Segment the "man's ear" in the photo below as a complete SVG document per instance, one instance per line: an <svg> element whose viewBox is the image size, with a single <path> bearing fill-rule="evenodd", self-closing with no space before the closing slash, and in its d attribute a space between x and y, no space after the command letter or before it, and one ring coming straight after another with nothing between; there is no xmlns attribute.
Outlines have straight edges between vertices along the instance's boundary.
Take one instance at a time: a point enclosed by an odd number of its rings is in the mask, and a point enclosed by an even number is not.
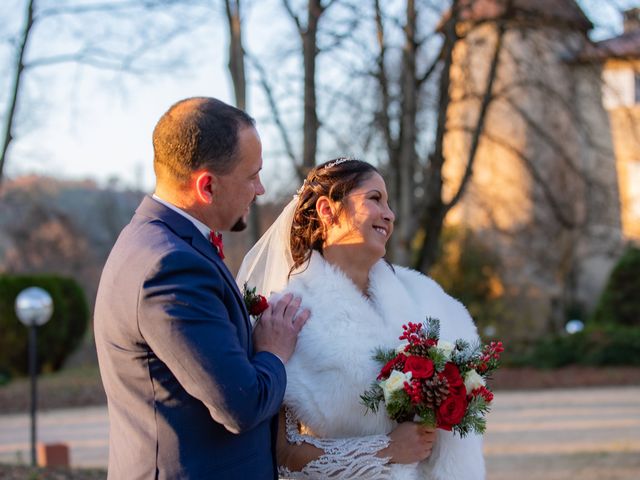
<svg viewBox="0 0 640 480"><path fill-rule="evenodd" d="M205 170L196 174L195 179L195 188L198 200L203 203L211 204L213 200L215 190L217 186L217 177L211 172Z"/></svg>
<svg viewBox="0 0 640 480"><path fill-rule="evenodd" d="M334 208L333 204L330 199L326 196L320 196L317 201L315 206L318 216L322 223L327 227L333 224L335 219Z"/></svg>

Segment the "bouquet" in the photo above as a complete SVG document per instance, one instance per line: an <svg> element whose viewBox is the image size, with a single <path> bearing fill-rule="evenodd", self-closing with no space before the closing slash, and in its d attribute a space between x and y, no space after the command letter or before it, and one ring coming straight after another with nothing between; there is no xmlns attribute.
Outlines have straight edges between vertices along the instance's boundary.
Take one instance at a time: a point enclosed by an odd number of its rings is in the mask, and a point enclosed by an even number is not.
<svg viewBox="0 0 640 480"><path fill-rule="evenodd" d="M378 410L380 402L384 402L388 415L398 422L414 420L431 427L456 432L462 437L471 432L482 434L486 428L486 417L494 394L486 387L486 380L499 365L499 358L504 349L501 342L492 342L486 346L473 345L459 338L454 344L439 339L440 321L434 318L427 318L426 323L402 325L404 332L398 339L406 341L395 350L378 349L374 358L384 365L372 387L361 396L363 404L374 413Z"/></svg>
<svg viewBox="0 0 640 480"><path fill-rule="evenodd" d="M268 308L269 304L266 298L262 295L256 293L256 287L249 288L247 283L245 281L243 288L243 297L245 305L249 314L254 318L258 319L264 311Z"/></svg>

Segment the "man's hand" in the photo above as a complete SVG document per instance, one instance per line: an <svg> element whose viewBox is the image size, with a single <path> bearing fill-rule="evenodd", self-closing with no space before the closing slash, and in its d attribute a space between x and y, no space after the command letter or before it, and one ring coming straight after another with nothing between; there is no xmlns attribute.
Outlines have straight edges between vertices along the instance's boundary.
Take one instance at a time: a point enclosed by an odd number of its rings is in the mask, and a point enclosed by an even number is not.
<svg viewBox="0 0 640 480"><path fill-rule="evenodd" d="M291 294L287 294L278 300L274 305L270 304L268 308L264 311L256 325L253 334L255 351L268 351L278 356L285 364L291 356L295 348L298 334L310 316L310 311L306 309L300 310L301 299L296 297Z"/></svg>

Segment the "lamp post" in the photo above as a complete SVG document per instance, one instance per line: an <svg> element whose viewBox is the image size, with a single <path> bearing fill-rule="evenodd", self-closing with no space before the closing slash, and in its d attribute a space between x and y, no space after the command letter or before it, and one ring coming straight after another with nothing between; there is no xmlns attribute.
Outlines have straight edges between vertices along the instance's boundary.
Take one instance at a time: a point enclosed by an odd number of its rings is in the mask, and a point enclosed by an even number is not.
<svg viewBox="0 0 640 480"><path fill-rule="evenodd" d="M583 330L584 328L584 323L580 320L576 319L572 319L567 322L565 326L565 331L569 334L571 335L579 332Z"/></svg>
<svg viewBox="0 0 640 480"><path fill-rule="evenodd" d="M15 312L21 322L29 328L29 368L31 383L31 465L36 466L36 420L37 392L36 388L37 368L37 327L43 325L48 322L53 312L53 302L51 296L44 289L37 287L29 287L20 292L16 298L15 305Z"/></svg>

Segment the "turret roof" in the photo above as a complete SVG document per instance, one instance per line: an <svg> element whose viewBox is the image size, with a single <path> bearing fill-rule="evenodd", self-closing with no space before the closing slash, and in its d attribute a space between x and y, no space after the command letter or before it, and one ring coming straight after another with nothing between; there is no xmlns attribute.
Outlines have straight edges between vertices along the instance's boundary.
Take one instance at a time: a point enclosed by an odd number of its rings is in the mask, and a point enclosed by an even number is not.
<svg viewBox="0 0 640 480"><path fill-rule="evenodd" d="M586 32L594 26L574 0L512 0L512 10L510 17L518 19L536 19L565 25ZM505 16L508 0L460 0L460 20L465 21L472 21L476 22L492 20ZM449 18L449 11L443 20Z"/></svg>
<svg viewBox="0 0 640 480"><path fill-rule="evenodd" d="M627 32L619 36L588 45L584 52L578 58L579 61L594 61L612 59L640 59L640 29Z"/></svg>

